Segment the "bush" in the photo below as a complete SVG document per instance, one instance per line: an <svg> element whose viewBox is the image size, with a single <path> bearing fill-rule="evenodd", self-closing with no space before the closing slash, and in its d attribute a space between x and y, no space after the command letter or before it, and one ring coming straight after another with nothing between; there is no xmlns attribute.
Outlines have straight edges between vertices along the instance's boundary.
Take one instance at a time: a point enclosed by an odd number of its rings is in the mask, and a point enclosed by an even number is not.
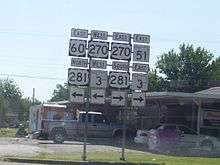
<svg viewBox="0 0 220 165"><path fill-rule="evenodd" d="M0 128L0 137L15 137L16 131L16 129L12 128Z"/></svg>

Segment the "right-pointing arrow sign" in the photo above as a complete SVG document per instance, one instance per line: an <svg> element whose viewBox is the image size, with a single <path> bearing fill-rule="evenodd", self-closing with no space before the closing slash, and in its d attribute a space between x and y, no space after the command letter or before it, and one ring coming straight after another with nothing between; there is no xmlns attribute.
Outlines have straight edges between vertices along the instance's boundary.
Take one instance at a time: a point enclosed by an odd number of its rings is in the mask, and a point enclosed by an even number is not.
<svg viewBox="0 0 220 165"><path fill-rule="evenodd" d="M143 97L141 96L137 98L133 98L133 100L141 102L145 99L141 98Z"/></svg>
<svg viewBox="0 0 220 165"><path fill-rule="evenodd" d="M132 94L132 106L143 107L146 105L146 98L145 93L135 92L133 93Z"/></svg>
<svg viewBox="0 0 220 165"><path fill-rule="evenodd" d="M116 106L125 106L125 100L126 92L118 91L112 91L111 98L111 105Z"/></svg>
<svg viewBox="0 0 220 165"><path fill-rule="evenodd" d="M113 99L118 99L120 101L124 98L121 96L113 96Z"/></svg>

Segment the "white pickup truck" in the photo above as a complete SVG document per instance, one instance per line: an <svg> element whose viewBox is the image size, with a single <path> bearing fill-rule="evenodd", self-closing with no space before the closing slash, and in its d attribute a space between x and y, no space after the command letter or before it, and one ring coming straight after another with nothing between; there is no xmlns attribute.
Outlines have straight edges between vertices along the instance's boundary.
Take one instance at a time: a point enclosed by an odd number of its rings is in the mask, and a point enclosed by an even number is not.
<svg viewBox="0 0 220 165"><path fill-rule="evenodd" d="M56 143L63 143L65 140L70 139L76 137L81 137L84 135L85 125L86 112L80 112L76 119L74 120L44 120L42 125L42 129L41 133L49 135L48 137ZM123 126L110 123L109 121L102 113L98 112L88 112L88 127L87 131L88 137L112 137L121 134Z"/></svg>

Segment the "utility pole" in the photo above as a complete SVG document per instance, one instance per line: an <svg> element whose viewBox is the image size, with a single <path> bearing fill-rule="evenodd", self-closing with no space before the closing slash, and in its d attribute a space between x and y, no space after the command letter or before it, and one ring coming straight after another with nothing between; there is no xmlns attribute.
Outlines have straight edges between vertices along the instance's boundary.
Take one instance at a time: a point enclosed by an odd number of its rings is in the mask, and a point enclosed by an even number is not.
<svg viewBox="0 0 220 165"><path fill-rule="evenodd" d="M32 105L36 104L35 103L35 88L33 88L33 94L32 101Z"/></svg>

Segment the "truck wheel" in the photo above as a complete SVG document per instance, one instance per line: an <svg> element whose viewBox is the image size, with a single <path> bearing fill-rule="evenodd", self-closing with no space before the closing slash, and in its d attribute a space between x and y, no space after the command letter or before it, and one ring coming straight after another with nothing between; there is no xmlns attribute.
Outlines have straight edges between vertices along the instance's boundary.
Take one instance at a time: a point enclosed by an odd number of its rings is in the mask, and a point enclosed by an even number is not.
<svg viewBox="0 0 220 165"><path fill-rule="evenodd" d="M62 144L64 142L64 138L65 136L63 132L55 132L54 135L54 140L53 138L54 143L58 144Z"/></svg>
<svg viewBox="0 0 220 165"><path fill-rule="evenodd" d="M204 150L208 151L212 151L214 147L213 143L210 141L208 140L206 140L201 143L201 148Z"/></svg>

